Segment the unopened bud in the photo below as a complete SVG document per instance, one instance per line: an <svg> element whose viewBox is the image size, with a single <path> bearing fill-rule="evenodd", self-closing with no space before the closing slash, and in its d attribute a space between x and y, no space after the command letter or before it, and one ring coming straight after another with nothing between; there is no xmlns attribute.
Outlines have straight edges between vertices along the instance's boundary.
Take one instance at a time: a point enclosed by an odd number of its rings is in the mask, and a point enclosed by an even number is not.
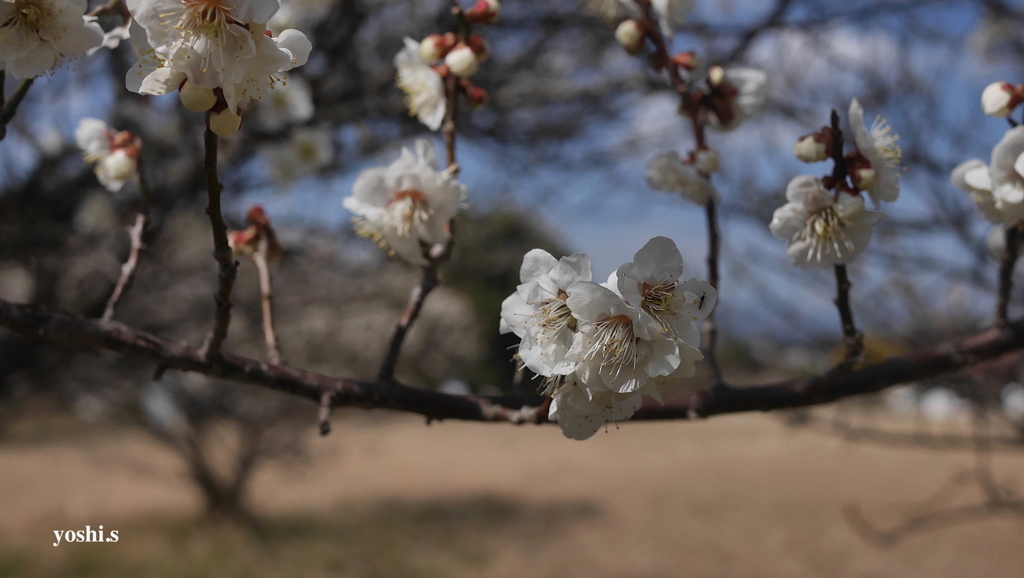
<svg viewBox="0 0 1024 578"><path fill-rule="evenodd" d="M467 39L466 44L474 53L480 63L485 62L489 55L489 49L483 37L478 35L472 35Z"/></svg>
<svg viewBox="0 0 1024 578"><path fill-rule="evenodd" d="M467 45L460 43L453 48L445 57L444 61L451 73L458 77L465 78L469 77L476 73L479 68L479 60L475 52Z"/></svg>
<svg viewBox="0 0 1024 578"><path fill-rule="evenodd" d="M432 63L440 61L455 43L455 39L453 35L431 34L422 40L419 46L419 53L421 60L427 63Z"/></svg>
<svg viewBox="0 0 1024 578"><path fill-rule="evenodd" d="M466 103L472 108L476 108L482 106L488 102L488 93L484 88L474 85L468 81L464 80L463 83L463 91Z"/></svg>
<svg viewBox="0 0 1024 578"><path fill-rule="evenodd" d="M636 56L643 52L645 38L646 34L642 26L636 20L628 19L620 23L615 32L615 38L625 49L631 55Z"/></svg>
<svg viewBox="0 0 1024 578"><path fill-rule="evenodd" d="M217 101L217 97L214 93L213 89L198 87L193 83L186 80L179 90L179 97L183 105L189 110L195 112L205 112L211 109Z"/></svg>
<svg viewBox="0 0 1024 578"><path fill-rule="evenodd" d="M869 166L854 168L851 172L851 178L855 186L859 189L864 190L868 190L872 188L875 181L876 172Z"/></svg>
<svg viewBox="0 0 1024 578"><path fill-rule="evenodd" d="M707 77L709 86L716 88L722 84L725 78L725 70L720 66L711 66L708 70Z"/></svg>
<svg viewBox="0 0 1024 578"><path fill-rule="evenodd" d="M270 224L270 220L262 206L258 204L255 204L246 212L246 222L251 225L258 227L268 227Z"/></svg>
<svg viewBox="0 0 1024 578"><path fill-rule="evenodd" d="M793 151L794 155L800 160L807 163L814 163L823 161L830 157L831 149L831 137L830 130L826 129L818 132L803 136L794 144Z"/></svg>
<svg viewBox="0 0 1024 578"><path fill-rule="evenodd" d="M237 254L252 255L255 251L255 246L258 235L257 229L250 227L244 230L230 231L228 234L228 243L230 248Z"/></svg>
<svg viewBox="0 0 1024 578"><path fill-rule="evenodd" d="M709 175L719 170L720 164L720 160L718 155L713 149L707 148L703 148L696 151L694 155L694 165L697 170L705 175Z"/></svg>
<svg viewBox="0 0 1024 578"><path fill-rule="evenodd" d="M498 0L478 0L472 7L464 12L464 16L469 22L489 25L496 22L500 13L500 4Z"/></svg>
<svg viewBox="0 0 1024 578"><path fill-rule="evenodd" d="M232 136L237 133L240 127L241 119L240 115L228 108L222 110L208 113L207 121L210 130L220 137L225 138Z"/></svg>
<svg viewBox="0 0 1024 578"><path fill-rule="evenodd" d="M677 54L672 58L672 62L677 66L689 71L693 71L700 67L701 61L699 56L692 51Z"/></svg>
<svg viewBox="0 0 1024 578"><path fill-rule="evenodd" d="M138 165L136 159L131 156L127 150L123 149L117 149L103 159L99 168L112 180L119 181L125 181L133 179L137 173L138 169Z"/></svg>
<svg viewBox="0 0 1024 578"><path fill-rule="evenodd" d="M1014 109L1021 101L1018 91L1010 84L1006 82L995 82L988 85L984 90L981 96L982 109L986 115L997 117L1006 117L1010 115Z"/></svg>

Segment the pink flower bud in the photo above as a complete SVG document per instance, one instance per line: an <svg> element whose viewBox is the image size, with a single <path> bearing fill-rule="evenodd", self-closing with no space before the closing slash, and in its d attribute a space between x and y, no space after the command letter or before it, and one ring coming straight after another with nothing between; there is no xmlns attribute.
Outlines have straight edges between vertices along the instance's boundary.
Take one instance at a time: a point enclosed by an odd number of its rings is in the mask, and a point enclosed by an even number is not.
<svg viewBox="0 0 1024 578"><path fill-rule="evenodd" d="M693 71L700 67L701 61L700 57L694 51L690 51L677 54L672 58L672 62L677 66L689 71Z"/></svg>
<svg viewBox="0 0 1024 578"><path fill-rule="evenodd" d="M643 50L646 33L642 26L636 21L631 19L627 19L620 23L615 32L615 38L625 49L631 55L639 55Z"/></svg>
<svg viewBox="0 0 1024 578"><path fill-rule="evenodd" d="M475 52L466 44L460 43L453 48L445 57L444 61L452 74L462 78L467 78L476 73L479 68L479 60Z"/></svg>
<svg viewBox="0 0 1024 578"><path fill-rule="evenodd" d="M463 80L462 84L465 100L470 107L475 108L482 106L488 102L488 93L484 88L474 85L467 80Z"/></svg>
<svg viewBox="0 0 1024 578"><path fill-rule="evenodd" d="M500 4L498 0L479 0L469 9L464 12L465 17L469 22L488 25L496 22L500 13Z"/></svg>

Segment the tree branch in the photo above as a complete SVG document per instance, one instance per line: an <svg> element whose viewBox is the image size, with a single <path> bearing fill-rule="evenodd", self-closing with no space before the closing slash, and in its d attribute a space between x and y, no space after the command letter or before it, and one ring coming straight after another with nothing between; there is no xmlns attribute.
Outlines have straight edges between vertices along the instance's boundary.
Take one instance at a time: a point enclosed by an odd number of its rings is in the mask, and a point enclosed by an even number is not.
<svg viewBox="0 0 1024 578"><path fill-rule="evenodd" d="M172 368L270 388L320 403L326 393L331 397L331 406L389 409L423 415L429 420L452 419L522 423L547 422L546 398L538 395L461 396L423 390L390 381L372 383L327 376L304 370L279 366L225 352L216 357L205 356L201 350L113 322L103 323L57 309L34 305L21 305L0 300L0 325L30 338L106 349L150 361ZM665 405L645 404L632 420L694 419L718 414L785 409L822 404L857 395L876 393L892 385L925 379L956 370L1024 348L1024 321L1013 321L1002 327L995 327L965 339L857 369L740 388L723 385L704 395Z"/></svg>
<svg viewBox="0 0 1024 578"><path fill-rule="evenodd" d="M261 232L256 250L251 257L258 271L261 299L262 322L267 352L267 358L270 363L277 365L284 363L276 333L273 312L273 301L272 280L267 259L269 243L265 232Z"/></svg>
<svg viewBox="0 0 1024 578"><path fill-rule="evenodd" d="M9 100L4 101L0 110L0 142L6 137L6 128L15 115L19 106L24 99L29 89L33 83L34 79L23 79Z"/></svg>
<svg viewBox="0 0 1024 578"><path fill-rule="evenodd" d="M142 172L141 160L138 167L139 175L138 183L141 196L141 206L134 225L128 229L130 240L130 250L128 258L122 266L120 278L108 300L101 321L108 321L112 319L119 301L130 288L138 269L141 252L145 249L144 236L150 221L150 211L151 195Z"/></svg>
<svg viewBox="0 0 1024 578"><path fill-rule="evenodd" d="M219 355L222 343L226 337L231 315L231 295L237 272L238 262L233 260L233 253L229 245L227 235L227 227L222 215L220 197L222 186L219 181L217 167L218 136L207 127L204 135L205 155L203 164L206 176L208 192L208 202L207 213L211 222L214 245L213 254L219 265L218 288L215 297L216 310L215 317L215 324L202 349L204 357L212 358Z"/></svg>
<svg viewBox="0 0 1024 578"><path fill-rule="evenodd" d="M720 245L717 210L714 198L709 197L706 207L708 242L707 264L708 270L708 281L717 292L719 288L719 261ZM721 370L716 358L717 332L714 316L715 312L712 308L704 322L704 330L707 339L704 349L704 353L712 370L713 382L716 386L724 383Z"/></svg>
<svg viewBox="0 0 1024 578"><path fill-rule="evenodd" d="M863 336L856 330L849 298L849 293L852 286L847 274L846 265L834 265L837 287L837 296L834 302L838 309L840 316L844 338L844 343L846 352L844 362L848 364L857 361L863 350Z"/></svg>
<svg viewBox="0 0 1024 578"><path fill-rule="evenodd" d="M1000 263L996 318L996 324L1006 324L1008 320L1008 310L1013 281L1013 273L1019 253L1021 238L1021 228L1019 224L1005 229L1005 246Z"/></svg>

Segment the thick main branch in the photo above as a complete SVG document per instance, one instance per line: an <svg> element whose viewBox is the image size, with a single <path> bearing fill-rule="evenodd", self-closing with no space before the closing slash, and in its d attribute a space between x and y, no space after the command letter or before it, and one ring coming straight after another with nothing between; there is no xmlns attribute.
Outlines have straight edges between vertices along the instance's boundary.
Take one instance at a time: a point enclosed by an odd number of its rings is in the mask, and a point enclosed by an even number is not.
<svg viewBox="0 0 1024 578"><path fill-rule="evenodd" d="M424 390L389 381L376 383L332 377L308 371L274 365L225 352L216 357L206 357L199 349L169 341L115 322L102 323L60 310L36 305L20 305L0 300L0 326L34 339L100 348L143 359L171 368L262 386L320 403L327 393L334 407L346 406L387 409L419 414L431 419L449 419L540 423L548 420L544 397L537 395L483 396L458 396ZM748 387L723 386L688 401L663 405L647 404L636 413L632 420L690 419L718 414L793 408L827 403L851 396L878 392L892 385L925 379L962 368L1024 348L1024 321L1017 321L935 348L857 369Z"/></svg>

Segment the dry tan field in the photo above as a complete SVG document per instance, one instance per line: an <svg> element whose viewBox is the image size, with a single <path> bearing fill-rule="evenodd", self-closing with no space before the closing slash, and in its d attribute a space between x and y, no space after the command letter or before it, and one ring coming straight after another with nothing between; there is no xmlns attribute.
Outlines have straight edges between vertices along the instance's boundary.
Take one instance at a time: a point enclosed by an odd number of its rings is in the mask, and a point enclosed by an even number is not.
<svg viewBox="0 0 1024 578"><path fill-rule="evenodd" d="M336 576L639 577L1024 578L1024 518L996 517L914 534L888 549L869 544L849 527L842 507L857 503L872 522L889 526L971 461L970 454L852 444L818 433L788 428L770 415L720 417L701 423L626 424L583 443L564 440L555 427L444 423L428 426L412 418L343 414L329 438L313 440L308 462L267 468L255 480L251 501L265 526L255 534L224 526L196 524L201 505L173 454L135 434L109 434L0 446L0 576ZM53 529L82 529L86 524L119 530L118 544L53 544ZM1024 490L1024 454L996 454L997 475ZM978 492L966 490L960 501L978 500Z"/></svg>

